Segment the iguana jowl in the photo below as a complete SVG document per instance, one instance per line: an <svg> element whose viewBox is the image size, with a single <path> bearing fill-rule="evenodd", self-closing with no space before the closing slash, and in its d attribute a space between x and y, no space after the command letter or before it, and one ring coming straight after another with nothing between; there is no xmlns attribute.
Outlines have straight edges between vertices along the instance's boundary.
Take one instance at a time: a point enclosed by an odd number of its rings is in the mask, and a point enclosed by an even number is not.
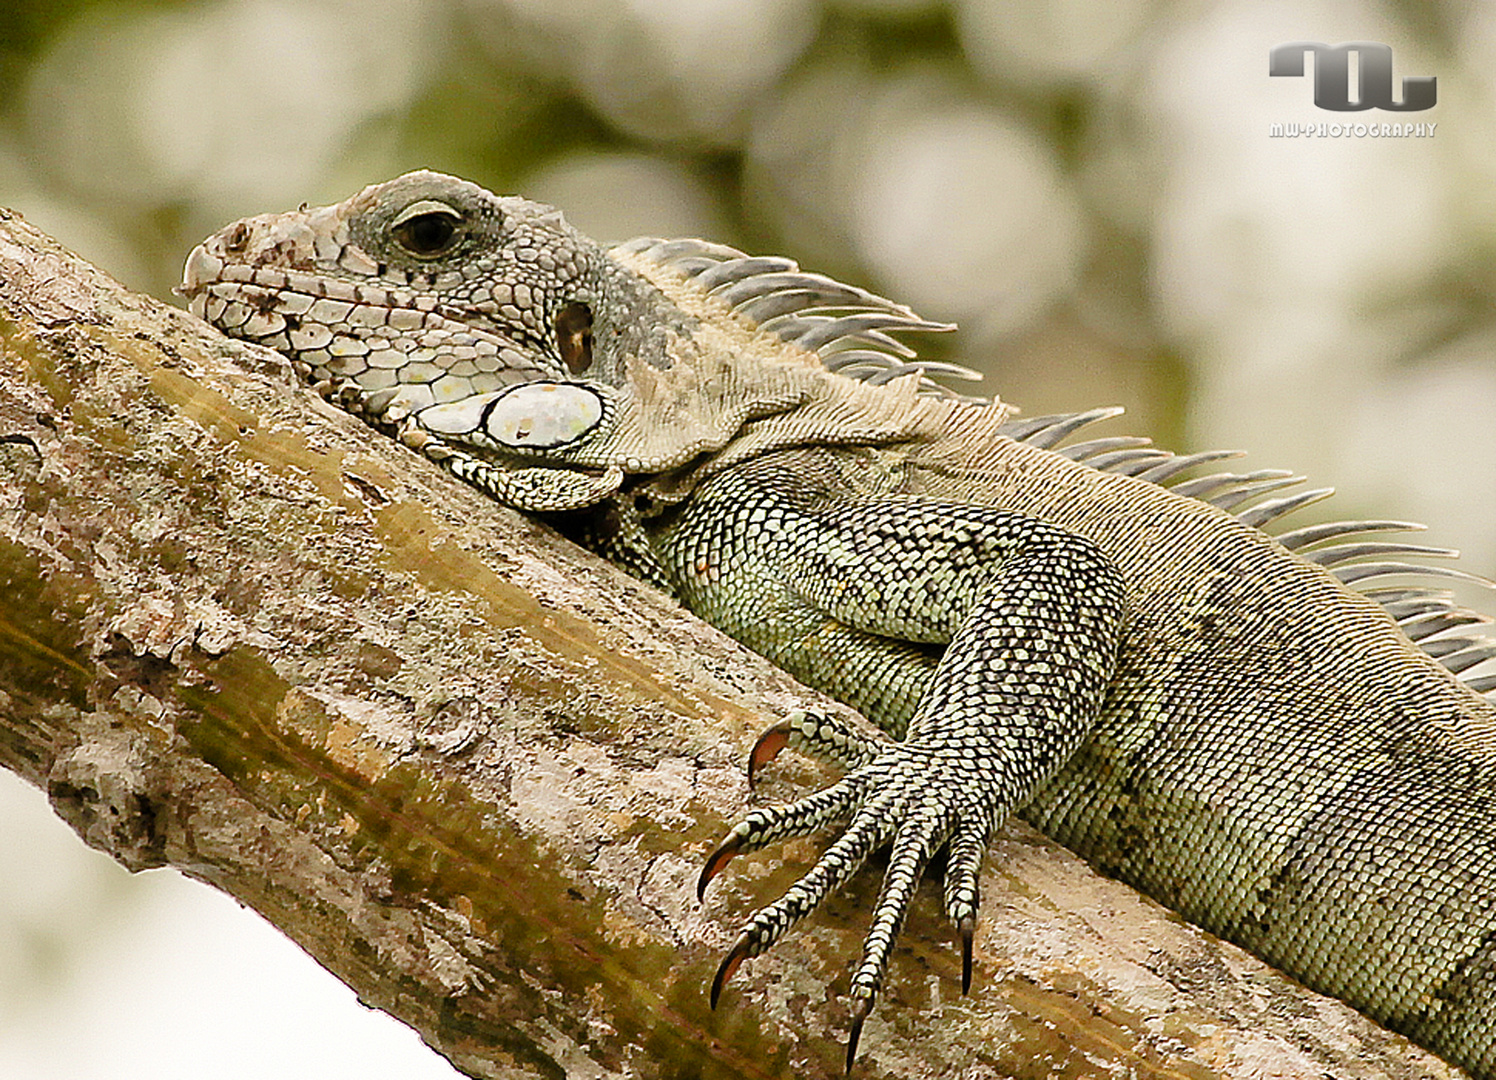
<svg viewBox="0 0 1496 1080"><path fill-rule="evenodd" d="M1485 621L1433 587L1382 583L1387 576L1438 572L1401 559L1450 553L1380 537L1413 526L1383 521L1315 525L1270 537L1262 528L1328 493L1273 494L1299 479L1276 471L1184 477L1224 452L1174 456L1136 439L1065 440L1115 409L1019 421L1003 404L940 395L897 332L944 328L863 290L704 241L637 240L606 251L570 228L555 209L424 171L372 187L333 207L246 219L214 235L189 256L183 292L220 329L288 353L322 391L509 505L540 513L805 681L859 708L887 734L872 738L828 716L800 712L770 729L751 753L753 769L790 744L843 764L842 780L791 805L751 811L707 861L701 888L736 854L833 825L843 829L809 873L751 919L719 971L712 998L744 958L763 951L886 844L892 855L856 974L849 1067L912 891L931 855L946 848L945 900L970 955L979 865L991 830L1016 811L1103 870L1482 1077L1496 1077L1496 704L1496 677L1470 674L1496 647L1468 629Z"/></svg>

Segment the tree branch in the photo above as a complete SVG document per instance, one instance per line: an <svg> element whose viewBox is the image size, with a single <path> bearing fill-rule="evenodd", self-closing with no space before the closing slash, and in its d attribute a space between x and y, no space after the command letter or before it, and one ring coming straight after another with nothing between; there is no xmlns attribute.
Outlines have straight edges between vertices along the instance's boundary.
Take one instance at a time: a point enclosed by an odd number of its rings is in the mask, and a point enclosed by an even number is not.
<svg viewBox="0 0 1496 1080"><path fill-rule="evenodd" d="M873 873L738 977L715 1015L704 990L744 916L803 871L817 848L806 842L738 861L699 908L692 889L704 854L747 804L742 755L763 722L816 696L647 588L489 500L300 389L279 356L226 339L183 312L130 293L3 210L0 217L0 762L38 786L85 840L133 869L171 865L252 905L373 1005L414 1026L428 1043L472 1076L825 1077L839 1075L848 1014L841 997L877 883ZM994 846L985 880L974 994L959 998L959 960L933 888L924 890L903 935L888 989L863 1038L861 1076L1449 1076L1453 1072L1337 1004L1308 993L1090 870L1032 831L1015 825ZM825 778L807 764L787 760L759 797L783 798Z"/></svg>

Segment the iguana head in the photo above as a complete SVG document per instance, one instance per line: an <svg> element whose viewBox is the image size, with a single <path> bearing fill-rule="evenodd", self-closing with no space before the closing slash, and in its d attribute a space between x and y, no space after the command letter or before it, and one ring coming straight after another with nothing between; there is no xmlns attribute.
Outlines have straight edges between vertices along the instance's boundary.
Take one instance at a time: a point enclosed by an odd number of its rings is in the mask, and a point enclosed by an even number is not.
<svg viewBox="0 0 1496 1080"><path fill-rule="evenodd" d="M846 342L897 345L883 329L939 329L873 294L802 273L789 260L753 260L728 248L697 242L636 241L608 252L569 226L555 207L500 195L454 177L421 170L369 188L334 206L242 219L204 241L188 257L182 290L194 312L230 333L290 355L325 393L430 452L458 447L499 497L527 509L563 509L594 502L616 491L628 474L663 474L733 445L742 453L796 440L877 441L900 436L917 377L896 393L880 387L873 403L849 407L843 398L872 387L834 374L822 360L828 342L864 366L880 349L846 350ZM776 315L757 320L739 309L777 299ZM748 300L736 304L713 293L747 289Z"/></svg>

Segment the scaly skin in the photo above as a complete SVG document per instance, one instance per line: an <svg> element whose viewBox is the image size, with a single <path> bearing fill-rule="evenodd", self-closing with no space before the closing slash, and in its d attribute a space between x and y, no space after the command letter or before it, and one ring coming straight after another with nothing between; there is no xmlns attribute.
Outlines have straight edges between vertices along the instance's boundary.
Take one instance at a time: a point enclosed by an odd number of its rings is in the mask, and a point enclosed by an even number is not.
<svg viewBox="0 0 1496 1080"><path fill-rule="evenodd" d="M1496 1077L1496 707L1481 694L1493 680L1454 674L1492 655L1489 643L1439 634L1477 619L1426 588L1381 592L1382 606L1345 583L1407 568L1366 560L1435 550L1360 538L1398 523L1317 527L1273 539L1255 527L1317 496L1261 502L1234 516L1225 509L1290 482L1274 472L1179 481L1184 468L1220 455L1181 459L1120 439L1057 451L1051 446L1089 417L1015 424L1002 404L923 396L890 332L941 328L866 292L702 242L636 242L606 251L568 228L555 210L427 172L372 187L336 207L245 220L211 238L190 256L183 291L221 329L286 351L322 391L510 505L542 514L799 677L860 709L888 734L877 739L817 713L798 712L767 731L749 759L754 770L791 745L843 765L844 779L788 806L752 811L706 862L701 889L737 854L830 825L842 830L809 874L749 920L711 989L713 1004L736 966L772 943L885 845L892 854L853 988L849 1069L913 888L933 853L947 849L945 900L969 961L980 860L993 827L1017 811L1102 869L1482 1077Z"/></svg>

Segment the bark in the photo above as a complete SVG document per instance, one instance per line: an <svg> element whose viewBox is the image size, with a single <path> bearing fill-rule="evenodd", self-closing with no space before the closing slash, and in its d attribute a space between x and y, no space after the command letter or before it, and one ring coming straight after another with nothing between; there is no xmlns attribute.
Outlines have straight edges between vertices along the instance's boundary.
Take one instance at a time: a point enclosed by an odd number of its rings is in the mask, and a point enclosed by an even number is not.
<svg viewBox="0 0 1496 1080"><path fill-rule="evenodd" d="M754 799L783 799L826 777L787 755L760 792L746 792L742 757L763 722L817 696L647 588L487 499L298 387L281 357L224 338L184 312L130 293L3 210L0 214L0 762L40 787L82 838L132 869L173 866L250 904L372 1004L416 1028L431 1046L473 1077L819 1077L840 1075L848 1018L842 996L878 882L871 872L766 956L747 962L713 1014L704 990L744 916L805 870L818 848L808 841L737 860L698 907L693 888L705 852ZM887 989L862 1038L859 1076L1449 1076L1454 1072L1335 1002L1313 995L1088 868L1031 830L1015 825L994 844L985 876L973 995L959 997L959 955L929 882L907 922Z"/></svg>

